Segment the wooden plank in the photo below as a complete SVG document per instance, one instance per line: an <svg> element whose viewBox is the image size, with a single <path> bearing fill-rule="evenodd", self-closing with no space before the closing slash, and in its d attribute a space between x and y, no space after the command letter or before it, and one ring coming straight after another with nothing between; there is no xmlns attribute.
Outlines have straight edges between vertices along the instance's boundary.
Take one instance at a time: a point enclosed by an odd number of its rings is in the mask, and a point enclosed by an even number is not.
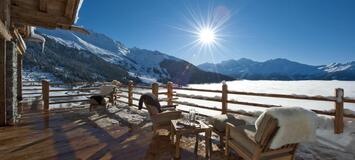
<svg viewBox="0 0 355 160"><path fill-rule="evenodd" d="M209 97L197 95L190 95L177 93L175 94L174 95L174 96L182 98L196 99L201 100L213 101L217 102L221 102L221 98Z"/></svg>
<svg viewBox="0 0 355 160"><path fill-rule="evenodd" d="M11 8L11 18L13 22L29 25L35 26L39 26L51 28L56 28L58 23L61 24L72 25L70 19L56 15L48 13L46 13L25 8L12 5Z"/></svg>
<svg viewBox="0 0 355 160"><path fill-rule="evenodd" d="M349 98L344 98L344 102L349 103L355 103L355 99Z"/></svg>
<svg viewBox="0 0 355 160"><path fill-rule="evenodd" d="M265 97L282 98L297 99L306 100L310 100L327 101L333 102L335 101L335 97L331 97L315 96L296 95L288 95L280 94L262 93L247 92L235 91L228 91L229 94L248 95L246 96L261 96Z"/></svg>
<svg viewBox="0 0 355 160"><path fill-rule="evenodd" d="M59 101L50 101L49 104L57 104L70 103L85 102L89 102L89 100L88 99L84 99L82 100L73 100Z"/></svg>
<svg viewBox="0 0 355 160"><path fill-rule="evenodd" d="M222 93L222 91L220 90L216 90L202 89L188 88L184 88L174 87L175 90L179 90L194 91L209 92L218 93Z"/></svg>
<svg viewBox="0 0 355 160"><path fill-rule="evenodd" d="M68 89L58 89L50 90L50 92L56 92L71 91L88 91L95 90L99 90L99 88L95 87L93 88L82 88Z"/></svg>
<svg viewBox="0 0 355 160"><path fill-rule="evenodd" d="M43 12L47 12L47 7L48 9L47 5L48 7L47 0L39 0L39 10Z"/></svg>
<svg viewBox="0 0 355 160"><path fill-rule="evenodd" d="M71 97L86 96L91 96L96 94L76 94L74 95L61 95L53 96L49 96L49 98L66 98Z"/></svg>

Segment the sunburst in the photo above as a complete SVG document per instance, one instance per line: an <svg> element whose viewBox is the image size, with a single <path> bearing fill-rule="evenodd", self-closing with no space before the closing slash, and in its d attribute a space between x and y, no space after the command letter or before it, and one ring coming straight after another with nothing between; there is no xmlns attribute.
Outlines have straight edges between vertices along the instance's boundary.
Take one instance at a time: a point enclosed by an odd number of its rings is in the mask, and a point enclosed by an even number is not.
<svg viewBox="0 0 355 160"><path fill-rule="evenodd" d="M213 7L213 5L210 5L207 10L207 14L203 14L202 11L199 7L195 7L187 8L186 13L184 18L187 22L185 26L181 27L173 26L173 28L177 29L189 34L190 37L193 37L192 41L188 42L186 45L182 46L179 50L187 49L193 51L193 56L197 58L201 55L210 56L214 60L215 53L221 53L220 51L224 49L222 43L220 43L224 41L225 34L224 36L223 33L225 26L231 15L228 9L224 6Z"/></svg>

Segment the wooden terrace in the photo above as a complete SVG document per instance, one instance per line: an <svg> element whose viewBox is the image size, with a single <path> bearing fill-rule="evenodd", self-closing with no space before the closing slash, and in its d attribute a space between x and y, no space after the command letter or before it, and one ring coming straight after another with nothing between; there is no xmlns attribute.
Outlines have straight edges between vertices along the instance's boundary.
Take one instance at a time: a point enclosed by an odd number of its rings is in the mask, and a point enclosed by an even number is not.
<svg viewBox="0 0 355 160"><path fill-rule="evenodd" d="M113 112L102 110L94 112L89 112L87 108L72 109L63 111L52 111L47 114L41 111L41 104L24 104L23 109L22 117L18 125L11 127L4 127L0 128L0 156L2 160L43 159L128 159L132 160L137 159L171 159L175 147L170 144L169 136L163 132L159 135L153 136L151 129L151 125L149 123L133 126L123 120ZM182 150L181 159L195 159L193 143L189 142L189 139L182 139ZM224 159L222 154L214 144L214 152L211 159ZM203 146L199 146L198 157L202 159L204 154ZM118 123L111 123L112 120L118 120Z"/></svg>
<svg viewBox="0 0 355 160"><path fill-rule="evenodd" d="M343 131L343 124L341 123L343 118L355 118L355 116L347 114L343 112L344 103L354 103L354 99L346 98L337 92L342 89L337 89L336 95L332 97L286 95L232 91L228 90L226 85L222 85L222 90L213 90L177 87L170 83L166 85L159 85L155 83L151 86L134 86L132 82L122 86L120 90L120 99L117 100L118 104L108 109L99 109L90 113L87 104L88 101L84 99L71 99L74 97L79 97L92 95L97 88L98 83L83 83L67 84L54 84L47 81L40 82L25 82L23 88L23 93L24 99L20 104L19 110L21 116L15 126L0 127L0 157L5 160L24 159L172 159L174 152L174 147L171 143L167 132L162 131L157 135L153 135L151 124L148 115L146 114L147 121L140 123L132 123L119 113L124 110L138 111L136 107L137 101L136 97L143 93L142 91L150 91L168 104L177 104L206 109L223 113L229 113L242 114L248 116L252 116L247 113L235 111L228 109L228 104L234 104L249 105L267 108L272 107L283 107L277 105L261 104L249 102L244 102L228 99L228 94L236 94L271 97L323 101L334 102L335 106L335 112L330 112L314 110L316 113L331 116L335 116L334 122L335 128L334 132L339 133ZM194 145L195 137L183 137L181 145L182 150L181 159L203 159L205 154L203 143L198 146L198 154L194 154ZM179 98L187 98L208 101L220 102L222 107L217 108L179 101ZM214 134L212 149L211 159L226 159L221 150L217 147L218 141ZM221 94L221 97L211 97L177 93L178 90L205 92ZM73 104L71 108L55 108L50 106L64 103ZM81 91L69 95L64 92ZM337 96L342 96L338 102ZM63 86L59 89L58 90L58 86ZM229 158L236 159L233 156Z"/></svg>

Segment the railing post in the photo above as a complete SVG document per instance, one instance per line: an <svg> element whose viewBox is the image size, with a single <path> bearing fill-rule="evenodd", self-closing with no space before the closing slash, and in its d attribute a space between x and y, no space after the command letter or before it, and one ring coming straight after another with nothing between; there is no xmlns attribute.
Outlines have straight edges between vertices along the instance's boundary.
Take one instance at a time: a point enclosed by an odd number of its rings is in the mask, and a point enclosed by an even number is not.
<svg viewBox="0 0 355 160"><path fill-rule="evenodd" d="M47 80L42 80L42 96L43 104L43 108L46 113L48 113L49 109L49 81Z"/></svg>
<svg viewBox="0 0 355 160"><path fill-rule="evenodd" d="M153 83L151 87L152 87L152 94L156 96L158 99L158 94L159 90L158 92L159 88L159 87L158 83Z"/></svg>
<svg viewBox="0 0 355 160"><path fill-rule="evenodd" d="M129 106L133 105L133 82L131 79L128 83L128 104Z"/></svg>
<svg viewBox="0 0 355 160"><path fill-rule="evenodd" d="M222 102L222 114L226 114L227 112L227 108L228 102L227 104L228 96L228 87L225 81L223 81L222 84L222 100L221 98Z"/></svg>
<svg viewBox="0 0 355 160"><path fill-rule="evenodd" d="M342 88L338 88L336 89L335 90L335 94L336 98L335 105L335 112L334 125L335 133L338 134L343 132L344 126L343 118L344 114L344 90Z"/></svg>
<svg viewBox="0 0 355 160"><path fill-rule="evenodd" d="M173 83L172 82L168 82L167 85L167 105L173 105L172 99L173 101Z"/></svg>

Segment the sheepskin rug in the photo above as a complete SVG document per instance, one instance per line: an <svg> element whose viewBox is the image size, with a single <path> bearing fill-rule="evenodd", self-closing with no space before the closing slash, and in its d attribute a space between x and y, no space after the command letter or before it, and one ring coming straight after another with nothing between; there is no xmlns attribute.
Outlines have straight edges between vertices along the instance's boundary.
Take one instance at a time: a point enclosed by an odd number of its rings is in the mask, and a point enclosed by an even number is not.
<svg viewBox="0 0 355 160"><path fill-rule="evenodd" d="M259 117L255 123L257 127L260 124L265 114L269 114L278 120L279 129L273 139L271 143L270 148L275 149L282 147L283 145L296 143L307 142L312 142L316 140L317 119L317 115L313 112L299 107L282 107L278 108L272 108L268 109L263 113Z"/></svg>

